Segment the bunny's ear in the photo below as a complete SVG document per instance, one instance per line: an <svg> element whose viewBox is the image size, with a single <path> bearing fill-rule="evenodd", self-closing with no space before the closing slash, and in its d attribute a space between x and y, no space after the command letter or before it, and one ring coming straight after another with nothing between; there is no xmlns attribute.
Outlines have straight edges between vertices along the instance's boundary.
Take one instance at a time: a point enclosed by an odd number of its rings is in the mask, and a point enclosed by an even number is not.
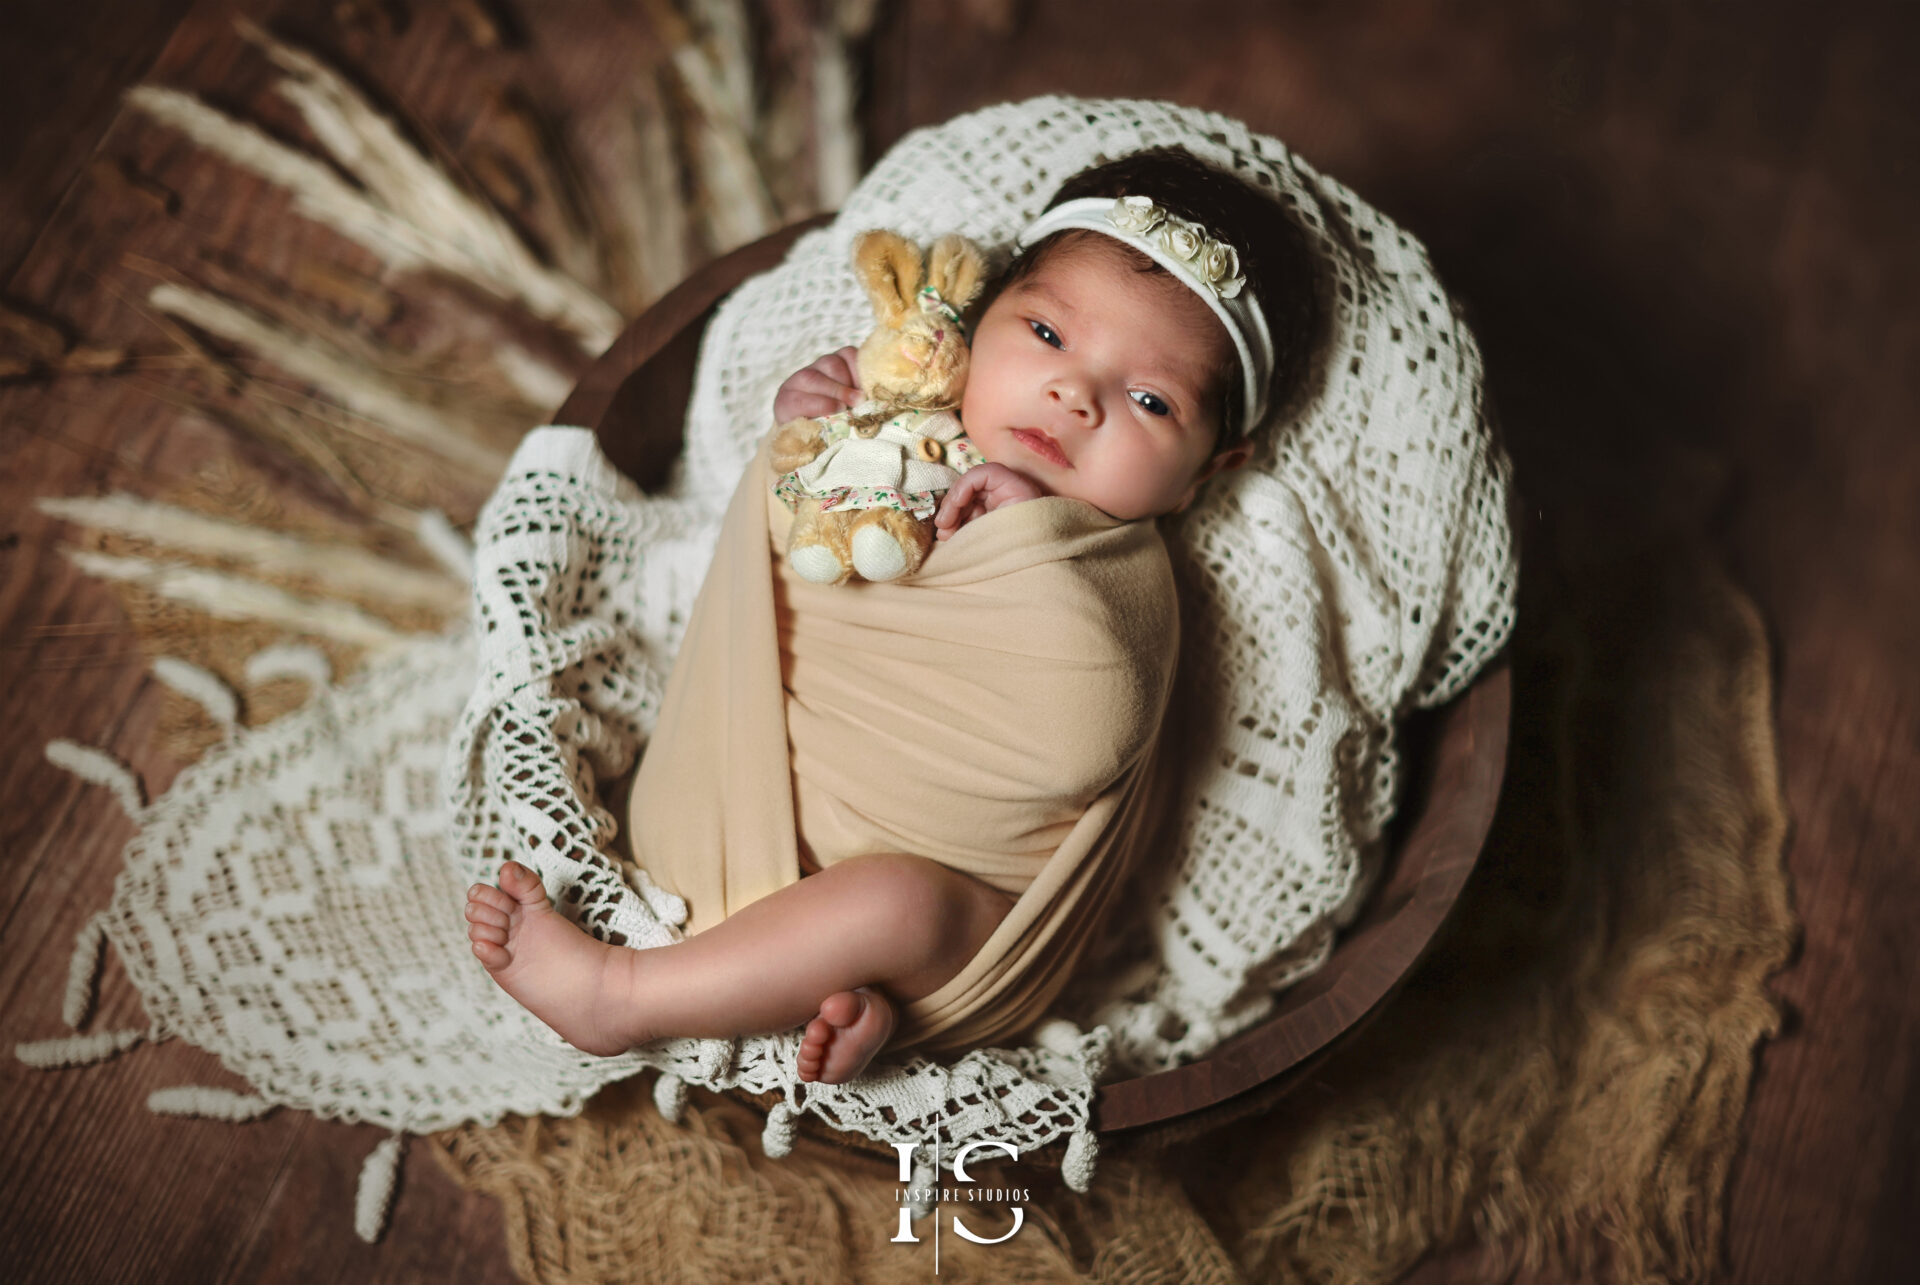
<svg viewBox="0 0 1920 1285"><path fill-rule="evenodd" d="M922 261L918 246L891 231L876 230L860 234L855 240L853 259L856 274L869 295L877 318L884 326L899 327L917 307L917 293L921 284Z"/></svg>
<svg viewBox="0 0 1920 1285"><path fill-rule="evenodd" d="M929 255L928 282L955 311L964 311L980 293L985 277L985 256L977 245L963 236L951 233L935 242Z"/></svg>

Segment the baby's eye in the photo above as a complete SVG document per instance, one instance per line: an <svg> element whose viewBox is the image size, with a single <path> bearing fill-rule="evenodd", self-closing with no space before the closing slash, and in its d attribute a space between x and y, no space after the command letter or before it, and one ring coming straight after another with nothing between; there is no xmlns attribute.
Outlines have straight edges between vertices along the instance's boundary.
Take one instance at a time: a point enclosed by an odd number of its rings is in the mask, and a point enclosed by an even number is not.
<svg viewBox="0 0 1920 1285"><path fill-rule="evenodd" d="M1044 342L1056 348L1062 348L1063 344L1056 333L1046 323L1036 320L1030 320L1028 324L1035 334Z"/></svg>
<svg viewBox="0 0 1920 1285"><path fill-rule="evenodd" d="M1170 414L1170 408L1163 400L1148 392L1137 390L1130 394L1136 402L1151 414L1158 416L1165 416Z"/></svg>

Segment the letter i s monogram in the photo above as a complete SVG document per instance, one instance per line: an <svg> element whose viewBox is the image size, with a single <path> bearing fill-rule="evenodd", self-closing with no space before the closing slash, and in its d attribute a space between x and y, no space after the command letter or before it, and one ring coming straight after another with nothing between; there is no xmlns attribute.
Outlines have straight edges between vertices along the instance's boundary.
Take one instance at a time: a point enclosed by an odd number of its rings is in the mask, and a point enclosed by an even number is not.
<svg viewBox="0 0 1920 1285"><path fill-rule="evenodd" d="M889 1243L919 1243L919 1238L911 1233L911 1221L912 1209L904 1204L899 1210L898 1232ZM915 1143L893 1143L898 1156L899 1182L907 1185L911 1180L911 1158Z"/></svg>

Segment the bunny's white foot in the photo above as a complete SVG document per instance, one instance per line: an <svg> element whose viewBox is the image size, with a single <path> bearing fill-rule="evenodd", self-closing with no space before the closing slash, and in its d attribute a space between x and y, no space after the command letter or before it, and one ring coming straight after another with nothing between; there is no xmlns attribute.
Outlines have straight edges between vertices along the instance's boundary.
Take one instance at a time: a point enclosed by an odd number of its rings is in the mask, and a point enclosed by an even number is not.
<svg viewBox="0 0 1920 1285"><path fill-rule="evenodd" d="M899 578L907 569L907 556L896 539L881 526L864 526L856 531L851 539L852 559L855 570L868 581L883 582Z"/></svg>
<svg viewBox="0 0 1920 1285"><path fill-rule="evenodd" d="M846 578L847 570L833 552L823 545L812 545L793 549L789 553L789 563L797 574L808 581L821 584L835 584Z"/></svg>

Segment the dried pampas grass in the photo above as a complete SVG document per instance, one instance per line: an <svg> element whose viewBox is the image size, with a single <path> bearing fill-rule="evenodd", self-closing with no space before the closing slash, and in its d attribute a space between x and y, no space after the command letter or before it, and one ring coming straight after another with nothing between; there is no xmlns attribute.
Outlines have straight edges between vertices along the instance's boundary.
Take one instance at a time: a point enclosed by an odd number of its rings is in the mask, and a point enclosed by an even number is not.
<svg viewBox="0 0 1920 1285"><path fill-rule="evenodd" d="M467 586L444 573L414 568L349 545L321 544L122 493L98 497L44 497L35 502L42 512L96 530L131 537L186 554L241 564L261 573L301 580L329 594L411 608L422 608L455 617L467 608Z"/></svg>
<svg viewBox="0 0 1920 1285"><path fill-rule="evenodd" d="M148 300L156 307L221 338L247 346L291 374L323 390L339 405L374 422L408 443L429 450L455 468L490 479L504 471L508 453L475 440L465 428L394 387L375 370L316 345L312 336L284 331L238 305L211 294L164 282L153 289Z"/></svg>
<svg viewBox="0 0 1920 1285"><path fill-rule="evenodd" d="M721 253L768 234L778 223L777 209L750 140L754 124L752 114L741 114L725 62L745 58L744 52L721 45L704 46L686 20L665 0L646 0L646 13L671 49L670 62L691 114L689 147L695 161L701 195L700 214L713 250Z"/></svg>
<svg viewBox="0 0 1920 1285"><path fill-rule="evenodd" d="M371 250L398 269L439 271L472 283L572 333L585 351L598 355L618 333L622 320L614 307L575 280L540 263L500 214L468 196L440 167L417 150L343 78L310 55L277 41L244 19L238 26L287 74L273 88L296 107L320 143L365 186L364 193L341 179L328 166L177 90L142 84L127 92L131 104L292 193L297 210Z"/></svg>
<svg viewBox="0 0 1920 1285"><path fill-rule="evenodd" d="M76 563L173 615L243 622L227 631L303 636L332 650L381 650L465 611L471 551L439 510L468 519L504 466L510 439L565 401L574 377L525 323L544 322L595 354L613 342L624 310L635 313L684 278L706 252L732 248L842 199L859 169L854 47L871 26L876 0L760 5L740 0L641 0L664 50L573 122L541 111L554 95L515 80L479 87L473 105L487 109L456 160L421 124L413 133L326 63L240 19L236 28L278 69L270 90L295 108L313 145L291 145L182 91L147 84L129 92L132 106L289 193L295 211L374 253L384 267L367 270L299 256L276 281L230 248L173 267L126 255L126 264L158 280L137 304L180 350L135 358L132 377L156 394L224 427L248 445L256 485L295 489L327 512L319 531L347 519L340 538L274 531L275 517L235 522L234 496L212 495L204 513L126 495L46 501L45 510L92 528L104 548L69 550ZM470 283L506 304L481 349L447 348L444 328L422 345L402 305L410 273L432 273ZM77 356L71 338L39 318L2 316L26 356L21 375L116 364L123 353ZM169 190L119 161L97 177L156 211L178 208ZM434 554L439 570L382 559L403 537ZM409 332L404 346L385 333L398 320ZM493 168L479 185L459 165Z"/></svg>
<svg viewBox="0 0 1920 1285"><path fill-rule="evenodd" d="M659 71L636 77L630 90L608 110L606 181L602 196L608 214L602 226L622 241L631 278L627 289L638 310L684 278L693 264L688 252L689 210L680 182L680 164Z"/></svg>
<svg viewBox="0 0 1920 1285"><path fill-rule="evenodd" d="M295 633L330 639L373 652L386 651L419 635L406 633L349 604L296 596L273 586L193 565L166 563L69 549L66 554L81 570L100 579L135 585L165 599L190 606L221 620L271 624Z"/></svg>

